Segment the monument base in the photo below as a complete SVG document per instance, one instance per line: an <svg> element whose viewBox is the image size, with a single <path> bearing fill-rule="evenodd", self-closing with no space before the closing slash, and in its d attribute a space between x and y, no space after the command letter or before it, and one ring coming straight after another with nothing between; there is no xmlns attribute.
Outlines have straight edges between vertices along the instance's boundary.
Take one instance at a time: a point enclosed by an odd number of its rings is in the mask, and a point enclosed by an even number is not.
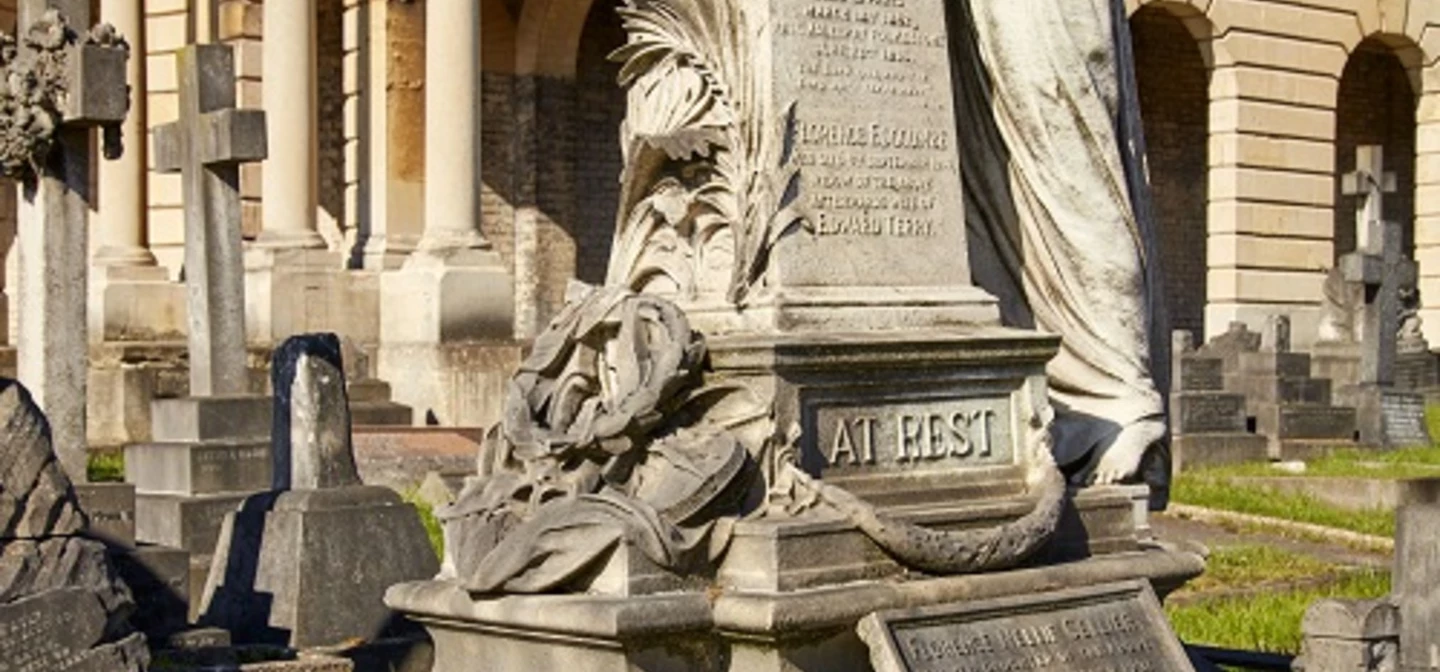
<svg viewBox="0 0 1440 672"><path fill-rule="evenodd" d="M188 330L185 286L171 281L165 268L158 266L101 266L93 269L88 320L90 341L94 344L119 341L151 341L184 340Z"/></svg>
<svg viewBox="0 0 1440 672"><path fill-rule="evenodd" d="M476 341L472 342L444 343L381 344L377 358L377 377L390 383L393 401L411 408L414 425L440 425L454 427L489 427L500 421L508 381L523 359L523 344L511 341Z"/></svg>
<svg viewBox="0 0 1440 672"><path fill-rule="evenodd" d="M201 623L225 628L246 643L274 644L297 648L337 645L361 632L373 640L383 633L391 620L380 599L387 586L436 574L439 564L413 506L402 502L397 494L384 487L354 486L345 488L267 493L251 497L225 520L201 607Z"/></svg>
<svg viewBox="0 0 1440 672"><path fill-rule="evenodd" d="M1422 393L1372 385L1361 384L1341 388L1336 394L1337 402L1355 408L1359 442L1366 446L1381 448L1428 446L1432 445L1425 419L1426 396Z"/></svg>
<svg viewBox="0 0 1440 672"><path fill-rule="evenodd" d="M385 312L380 317L379 341L383 344L435 344L479 340L510 339L514 336L513 323L515 307L510 274L499 255L490 250L459 250L443 254L415 252L400 270L382 274L380 284L380 295Z"/></svg>
<svg viewBox="0 0 1440 672"><path fill-rule="evenodd" d="M380 280L377 272L345 270L340 254L323 249L290 249L255 246L245 251L246 321L247 341L259 344L278 344L291 335L319 332L334 332L363 343L375 343L379 337Z"/></svg>
<svg viewBox="0 0 1440 672"><path fill-rule="evenodd" d="M1206 434L1181 435L1173 437L1171 446L1172 458L1172 468L1175 473L1198 467L1258 462L1267 461L1270 457L1267 437L1249 433L1217 433Z"/></svg>
<svg viewBox="0 0 1440 672"><path fill-rule="evenodd" d="M873 611L953 604L1134 579L1147 580L1161 596L1203 572L1204 562L1198 555L1152 547L1143 550L1099 556L1070 563L992 573L898 581L861 581L788 592L724 590L685 592L638 597L579 595L520 595L475 598L453 583L429 581L396 585L386 592L386 604L426 627L435 645L435 672L458 672L474 669L477 660L494 669L569 669L660 672L671 670L797 671L858 672L871 670L869 652L855 630L860 620Z"/></svg>

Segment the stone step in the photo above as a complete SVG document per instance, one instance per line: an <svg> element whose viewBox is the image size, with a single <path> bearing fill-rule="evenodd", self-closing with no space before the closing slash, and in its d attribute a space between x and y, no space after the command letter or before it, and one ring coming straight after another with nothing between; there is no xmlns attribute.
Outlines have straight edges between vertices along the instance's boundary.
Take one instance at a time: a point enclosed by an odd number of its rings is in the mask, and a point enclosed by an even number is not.
<svg viewBox="0 0 1440 672"><path fill-rule="evenodd" d="M1227 391L1244 396L1252 409L1256 409L1258 404L1292 404L1331 405L1333 401L1332 382L1327 379L1298 376L1242 375L1225 377Z"/></svg>
<svg viewBox="0 0 1440 672"><path fill-rule="evenodd" d="M245 499L255 493L231 493L190 497L181 495L144 493L140 491L136 498L136 537L139 542L179 548L191 553L192 557L212 554L218 540L220 528L225 516L236 509Z"/></svg>
<svg viewBox="0 0 1440 672"><path fill-rule="evenodd" d="M1293 439L1308 440L1326 440L1353 442L1357 428L1357 417L1355 408L1312 404L1277 404L1263 406L1256 415L1257 433L1281 441Z"/></svg>
<svg viewBox="0 0 1440 672"><path fill-rule="evenodd" d="M1177 435L1172 438L1172 455L1173 469L1177 472L1198 467L1257 462L1263 462L1269 459L1269 440L1264 436L1247 433Z"/></svg>
<svg viewBox="0 0 1440 672"><path fill-rule="evenodd" d="M1211 392L1182 392L1171 395L1171 410L1172 432L1177 435L1221 433L1245 433L1247 429L1246 399L1243 395Z"/></svg>
<svg viewBox="0 0 1440 672"><path fill-rule="evenodd" d="M1179 379L1171 382L1182 392L1216 392L1224 390L1224 358L1186 355L1181 358Z"/></svg>
<svg viewBox="0 0 1440 672"><path fill-rule="evenodd" d="M270 440L274 400L268 397L256 395L188 397L173 399L157 399L151 404L153 441L165 443L188 443L212 440Z"/></svg>
<svg viewBox="0 0 1440 672"><path fill-rule="evenodd" d="M387 402L392 400L392 389L389 383L379 379L370 378L350 382L347 386L347 394L352 406L358 402L362 403L369 402Z"/></svg>
<svg viewBox="0 0 1440 672"><path fill-rule="evenodd" d="M125 448L126 481L134 485L138 493L183 495L187 496L256 491L270 488L273 469L271 443L267 437L261 440L215 441L188 443L173 442L134 444Z"/></svg>
<svg viewBox="0 0 1440 672"><path fill-rule="evenodd" d="M1229 375L1272 375L1286 377L1309 377L1311 370L1311 362L1310 355L1304 353L1284 352L1242 352L1228 361L1225 373Z"/></svg>
<svg viewBox="0 0 1440 672"><path fill-rule="evenodd" d="M409 426L413 424L414 414L411 407L389 401L373 402L357 402L352 399L350 406L351 421L354 426Z"/></svg>

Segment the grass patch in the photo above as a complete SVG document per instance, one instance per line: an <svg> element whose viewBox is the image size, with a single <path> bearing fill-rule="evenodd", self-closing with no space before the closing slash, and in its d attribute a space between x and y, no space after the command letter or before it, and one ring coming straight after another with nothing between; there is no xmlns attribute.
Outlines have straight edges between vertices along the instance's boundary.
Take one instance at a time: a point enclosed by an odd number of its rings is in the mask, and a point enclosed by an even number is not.
<svg viewBox="0 0 1440 672"><path fill-rule="evenodd" d="M1243 590L1269 583L1290 582L1343 572L1344 568L1340 565L1322 561L1313 557L1266 546L1244 545L1218 548L1208 557L1205 573L1188 583L1173 595L1177 597L1191 597L1197 594L1226 590Z"/></svg>
<svg viewBox="0 0 1440 672"><path fill-rule="evenodd" d="M1388 594L1390 590L1390 574L1382 570L1355 570L1330 583L1317 587L1233 597L1203 599L1183 605L1166 607L1167 614L1178 635L1186 643L1247 650L1255 650L1285 654L1297 654L1301 640L1300 623L1305 611L1316 600L1329 598L1372 599Z"/></svg>
<svg viewBox="0 0 1440 672"><path fill-rule="evenodd" d="M87 459L87 476L90 483L115 483L124 481L124 456L123 451L116 450L114 451L94 451L89 453Z"/></svg>
<svg viewBox="0 0 1440 672"><path fill-rule="evenodd" d="M1298 493L1281 493L1269 488L1234 484L1224 479L1195 472L1180 475L1172 485L1172 500L1180 503L1235 512L1283 519L1393 538L1395 526L1394 512L1375 509L1356 511L1339 508L1322 502L1311 496Z"/></svg>
<svg viewBox="0 0 1440 672"><path fill-rule="evenodd" d="M444 542L443 530L439 520L435 517L432 506L418 497L418 488L402 494L403 499L414 506L417 511L430 543L437 557L443 560Z"/></svg>
<svg viewBox="0 0 1440 672"><path fill-rule="evenodd" d="M1440 477L1440 447L1379 451L1369 451L1354 449L1345 449L1328 456L1308 461L1304 472L1296 473L1275 469L1268 463L1247 463L1204 468L1189 472L1199 476L1216 478L1225 477L1335 477L1401 479L1432 477Z"/></svg>

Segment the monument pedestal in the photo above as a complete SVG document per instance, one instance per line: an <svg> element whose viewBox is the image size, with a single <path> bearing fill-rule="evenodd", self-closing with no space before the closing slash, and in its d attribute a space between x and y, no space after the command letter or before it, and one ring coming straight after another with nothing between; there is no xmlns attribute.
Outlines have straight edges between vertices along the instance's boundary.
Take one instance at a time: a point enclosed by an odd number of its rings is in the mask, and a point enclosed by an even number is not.
<svg viewBox="0 0 1440 672"><path fill-rule="evenodd" d="M373 641L390 625L389 612L377 598L387 586L434 575L439 567L414 508L386 487L353 486L340 488L299 490L255 495L227 517L201 605L201 623L225 628L247 643L268 643L298 648L337 645L361 632Z"/></svg>
<svg viewBox="0 0 1440 672"><path fill-rule="evenodd" d="M345 270L339 253L320 249L271 248L251 245L245 252L246 332L250 343L275 344L292 335L325 331L337 332L362 343L373 343L379 340L379 316L380 282L378 273Z"/></svg>
<svg viewBox="0 0 1440 672"><path fill-rule="evenodd" d="M271 487L271 435L272 400L259 396L233 396L225 397L196 397L156 400L152 406L154 442L125 447L126 478L136 489L136 538L142 542L181 549L191 554L190 604L198 604L196 597L216 544L224 517L249 495Z"/></svg>
<svg viewBox="0 0 1440 672"><path fill-rule="evenodd" d="M450 582L421 582L396 585L386 592L386 604L425 626L434 640L436 672L472 669L478 659L495 669L688 670L869 672L871 659L855 628L860 620L873 611L958 603L1133 579L1147 580L1161 596L1201 573L1205 562L1197 555L1151 547L1142 550L1098 556L1071 563L993 573L897 581L860 581L801 590L777 592L736 590L694 591L635 597L591 595L518 595L476 598Z"/></svg>
<svg viewBox="0 0 1440 672"><path fill-rule="evenodd" d="M89 337L92 343L111 341L155 341L184 340L187 332L187 319L185 289L182 284L171 282L165 267L153 266L98 266L93 269L89 310Z"/></svg>

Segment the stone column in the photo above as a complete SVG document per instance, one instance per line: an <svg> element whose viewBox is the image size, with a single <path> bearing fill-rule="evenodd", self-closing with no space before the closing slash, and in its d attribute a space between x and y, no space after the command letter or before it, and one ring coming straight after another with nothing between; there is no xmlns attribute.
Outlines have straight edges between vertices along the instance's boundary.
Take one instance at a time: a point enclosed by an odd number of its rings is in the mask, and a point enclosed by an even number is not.
<svg viewBox="0 0 1440 672"><path fill-rule="evenodd" d="M480 233L478 200L479 184L479 5L471 0L432 0L426 4L425 124L426 178L424 191L426 212L425 230L419 246L421 251L439 253L467 249L486 249L490 246Z"/></svg>
<svg viewBox="0 0 1440 672"><path fill-rule="evenodd" d="M263 163L262 190L263 226L246 255L246 325L248 341L258 344L278 344L291 335L316 331L336 331L364 341L374 342L376 326L365 327L376 322L376 291L353 297L339 252L330 250L318 230L319 155L317 45L317 3L306 1L263 2L263 97L265 109L273 111L268 122L270 157Z"/></svg>
<svg viewBox="0 0 1440 672"><path fill-rule="evenodd" d="M1434 63L1421 69L1422 91L1417 109L1415 201L1414 206L1415 220L1414 224L1415 258L1419 265L1419 287L1423 304L1421 315L1425 337L1432 343L1440 343L1440 253L1440 196L1440 63Z"/></svg>
<svg viewBox="0 0 1440 672"><path fill-rule="evenodd" d="M262 247L312 249L325 248L325 242L317 230L318 155L315 8L311 2L268 2L264 4L263 71L264 108L276 112L269 121L270 157L264 164L263 189L264 226L257 240Z"/></svg>
<svg viewBox="0 0 1440 672"><path fill-rule="evenodd" d="M91 280L88 319L91 342L135 340L172 340L182 338L185 332L184 291L181 285L169 282L167 271L159 265L149 247L147 219L148 209L148 154L144 0L119 0L102 4L101 20L111 23L132 44L132 55L127 64L127 80L132 92L129 114L121 126L126 151L116 160L99 162Z"/></svg>
<svg viewBox="0 0 1440 672"><path fill-rule="evenodd" d="M381 348L378 359L379 377L391 383L396 400L416 408L429 409L442 424L463 422L462 414L450 412L453 391L447 388L464 358L447 357L448 347L463 343L510 341L514 334L514 301L510 271L480 232L479 114L480 9L474 0L429 0L425 6L426 107L425 208L425 228L416 252L410 254L401 269L381 275Z"/></svg>

